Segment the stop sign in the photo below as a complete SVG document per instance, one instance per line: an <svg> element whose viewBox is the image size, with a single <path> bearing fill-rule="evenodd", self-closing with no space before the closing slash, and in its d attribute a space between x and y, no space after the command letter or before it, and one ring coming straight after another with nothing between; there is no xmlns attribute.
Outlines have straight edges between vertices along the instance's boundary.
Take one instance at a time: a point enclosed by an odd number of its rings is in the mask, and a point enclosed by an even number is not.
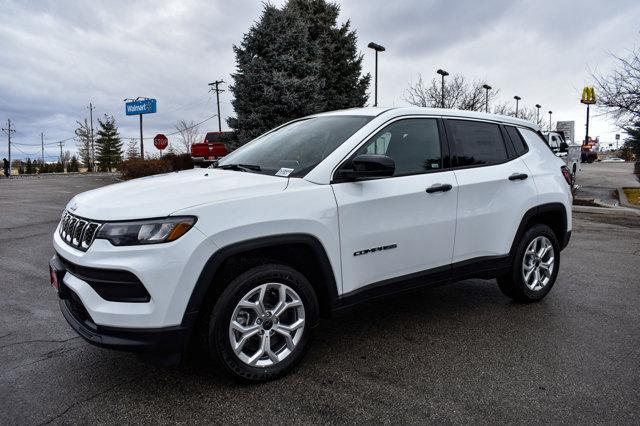
<svg viewBox="0 0 640 426"><path fill-rule="evenodd" d="M166 149L168 145L168 138L163 134L158 134L154 137L153 142L154 140L154 145L157 149L162 150Z"/></svg>

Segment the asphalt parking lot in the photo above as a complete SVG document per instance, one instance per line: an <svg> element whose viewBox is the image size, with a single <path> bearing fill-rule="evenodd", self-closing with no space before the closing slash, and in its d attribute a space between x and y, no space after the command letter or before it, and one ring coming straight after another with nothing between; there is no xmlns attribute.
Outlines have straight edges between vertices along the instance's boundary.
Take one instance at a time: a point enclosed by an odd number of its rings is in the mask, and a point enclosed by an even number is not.
<svg viewBox="0 0 640 426"><path fill-rule="evenodd" d="M354 423L384 422L389 423L639 423L640 402L640 215L603 213L597 209L586 208L574 213L573 241L563 253L557 284L544 302L530 305L513 304L500 294L494 281L472 280L370 303L342 317L322 322L309 355L293 373L278 382L240 387L208 369L201 370L194 366L160 367L141 362L135 355L94 348L75 335L61 315L53 289L49 286L47 264L52 254L51 237L65 203L76 193L111 183L113 178L79 177L0 180L0 382L0 424L89 423Z"/></svg>
<svg viewBox="0 0 640 426"><path fill-rule="evenodd" d="M610 162L595 162L590 164L584 163L580 164L575 183L579 186L575 197L585 200L596 200L597 203L607 206L619 206L618 196L614 193L618 188L625 187L636 187L640 186L640 182L633 172L634 166L633 162L626 162L620 163Z"/></svg>

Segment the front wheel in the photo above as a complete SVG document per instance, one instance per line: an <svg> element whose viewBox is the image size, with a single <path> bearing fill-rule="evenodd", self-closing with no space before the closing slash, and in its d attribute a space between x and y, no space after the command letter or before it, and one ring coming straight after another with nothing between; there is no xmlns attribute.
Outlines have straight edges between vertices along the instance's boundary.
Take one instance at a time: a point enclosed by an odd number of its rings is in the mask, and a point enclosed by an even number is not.
<svg viewBox="0 0 640 426"><path fill-rule="evenodd" d="M528 229L524 234L516 250L511 272L497 279L501 291L508 297L519 302L533 302L538 301L545 297L551 289L555 282L559 268L560 260L560 251L556 236L548 226L541 224L537 224Z"/></svg>
<svg viewBox="0 0 640 426"><path fill-rule="evenodd" d="M287 373L301 360L307 350L312 330L318 322L318 303L312 286L304 276L288 266L277 264L266 264L249 269L230 282L216 303L211 313L208 336L208 348L210 355L230 373L241 380L253 382L265 381L277 378Z"/></svg>

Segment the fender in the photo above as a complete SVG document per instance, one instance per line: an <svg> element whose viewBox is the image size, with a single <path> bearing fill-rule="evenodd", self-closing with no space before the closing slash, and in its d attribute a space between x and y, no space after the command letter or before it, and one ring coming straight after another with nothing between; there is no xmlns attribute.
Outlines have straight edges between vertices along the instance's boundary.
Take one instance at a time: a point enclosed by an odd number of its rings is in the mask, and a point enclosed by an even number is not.
<svg viewBox="0 0 640 426"><path fill-rule="evenodd" d="M312 250L320 265L323 283L326 288L331 309L338 297L336 282L332 267L323 245L316 237L309 234L294 233L262 237L239 242L220 248L209 258L200 275L192 292L183 317L182 325L191 328L196 321L200 308L217 272L224 261L237 254L257 249L293 244L304 244ZM323 296L318 294L319 299Z"/></svg>

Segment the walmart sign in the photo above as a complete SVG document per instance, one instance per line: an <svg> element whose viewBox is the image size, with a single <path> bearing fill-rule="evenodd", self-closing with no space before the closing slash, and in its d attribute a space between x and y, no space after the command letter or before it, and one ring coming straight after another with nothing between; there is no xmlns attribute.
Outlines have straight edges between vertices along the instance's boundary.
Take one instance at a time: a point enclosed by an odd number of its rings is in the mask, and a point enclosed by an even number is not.
<svg viewBox="0 0 640 426"><path fill-rule="evenodd" d="M126 115L135 115L152 113L156 113L156 99L146 99L142 100L127 102L125 106Z"/></svg>

